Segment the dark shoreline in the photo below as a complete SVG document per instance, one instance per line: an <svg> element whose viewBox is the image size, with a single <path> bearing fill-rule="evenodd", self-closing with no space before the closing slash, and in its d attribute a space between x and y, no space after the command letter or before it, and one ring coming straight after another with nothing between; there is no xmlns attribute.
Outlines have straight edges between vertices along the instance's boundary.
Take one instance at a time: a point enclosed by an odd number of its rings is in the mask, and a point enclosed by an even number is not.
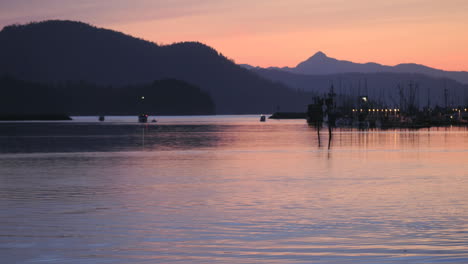
<svg viewBox="0 0 468 264"><path fill-rule="evenodd" d="M73 119L69 116L64 114L32 114L24 115L17 114L13 115L0 115L0 121L58 121L71 120Z"/></svg>
<svg viewBox="0 0 468 264"><path fill-rule="evenodd" d="M307 119L307 113L303 112L275 112L268 118L271 119Z"/></svg>

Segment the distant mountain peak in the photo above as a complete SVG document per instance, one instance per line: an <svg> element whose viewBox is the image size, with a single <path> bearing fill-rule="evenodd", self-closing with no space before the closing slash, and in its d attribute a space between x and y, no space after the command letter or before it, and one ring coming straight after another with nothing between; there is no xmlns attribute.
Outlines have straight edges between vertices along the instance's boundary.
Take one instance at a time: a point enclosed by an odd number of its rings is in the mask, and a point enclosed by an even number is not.
<svg viewBox="0 0 468 264"><path fill-rule="evenodd" d="M327 56L324 52L320 51L318 51L312 56L298 65L298 66L302 64L317 64L328 63L332 61L335 61L335 59Z"/></svg>
<svg viewBox="0 0 468 264"><path fill-rule="evenodd" d="M327 56L326 54L321 51L318 51L312 56L306 60L300 63L296 66L296 70L297 70L302 73L307 73L309 68L315 69L311 71L316 71L316 69L314 68L321 67L323 66L321 65L327 64L334 63L336 60Z"/></svg>
<svg viewBox="0 0 468 264"><path fill-rule="evenodd" d="M321 51L319 51L315 53L311 58L311 59L314 58L319 59L328 58L328 56L324 53Z"/></svg>

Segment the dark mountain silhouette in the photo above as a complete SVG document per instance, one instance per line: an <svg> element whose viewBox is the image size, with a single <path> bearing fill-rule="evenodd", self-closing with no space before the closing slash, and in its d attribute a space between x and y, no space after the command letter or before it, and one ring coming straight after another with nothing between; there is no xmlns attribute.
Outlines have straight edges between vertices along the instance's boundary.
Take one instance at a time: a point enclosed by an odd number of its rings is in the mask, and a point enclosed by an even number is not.
<svg viewBox="0 0 468 264"><path fill-rule="evenodd" d="M268 69L282 70L294 73L320 75L326 74L349 73L375 73L380 72L403 73L417 73L424 74L429 76L452 79L465 84L468 84L468 72L464 71L445 71L428 67L426 66L412 63L400 64L393 66L387 66L372 62L366 63L357 63L328 57L327 55L319 51L311 57L300 63L295 68L286 67L282 68L272 67ZM246 69L256 68L249 65L243 65Z"/></svg>
<svg viewBox="0 0 468 264"><path fill-rule="evenodd" d="M357 98L361 95L368 95L371 100L380 101L385 104L395 106L399 104L400 94L400 87L406 96L408 92L412 84L420 108L425 107L428 103L432 106L438 105L445 106L445 89L447 89L447 102L448 106L468 105L468 85L446 78L435 78L423 74L407 73L390 73L386 72L374 73L343 73L323 75L314 75L298 74L282 70L255 68L252 71L266 78L276 82L280 82L298 90L311 91L321 94L327 93L333 84L336 93L349 95L353 98Z"/></svg>
<svg viewBox="0 0 468 264"><path fill-rule="evenodd" d="M201 115L214 114L214 104L209 95L198 88L185 82L171 79L159 80L149 84L118 87L96 85L81 81L70 81L53 84L47 84L18 80L9 76L2 76L0 80L0 116L17 115L49 115L54 114L83 115L137 115L143 113L154 115Z"/></svg>
<svg viewBox="0 0 468 264"><path fill-rule="evenodd" d="M112 86L117 87L151 82L155 80L169 78L182 80L197 86L211 95L215 102L217 113L248 113L273 112L279 104L284 111L302 111L310 101L311 95L290 90L284 85L267 80L237 65L212 48L198 42L186 42L162 46L113 31L94 27L80 22L66 21L46 21L24 25L14 25L6 27L0 32L0 74L9 74L18 79L49 83L52 82L83 81L102 86ZM182 93L180 97L190 96Z"/></svg>

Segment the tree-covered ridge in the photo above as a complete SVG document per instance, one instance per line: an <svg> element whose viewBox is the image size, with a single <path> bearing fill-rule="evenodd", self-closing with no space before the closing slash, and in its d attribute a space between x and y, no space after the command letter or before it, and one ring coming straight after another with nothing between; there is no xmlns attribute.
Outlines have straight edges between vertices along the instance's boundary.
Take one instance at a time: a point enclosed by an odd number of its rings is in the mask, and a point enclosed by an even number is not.
<svg viewBox="0 0 468 264"><path fill-rule="evenodd" d="M46 21L24 25L15 25L4 28L0 33L0 74L9 74L18 79L45 82L65 82L69 80L76 82L82 80L102 86L119 87L151 82L155 80L171 78L185 81L195 85L211 95L216 105L216 113L221 114L267 113L276 111L279 105L283 111L303 111L313 96L308 93L298 93L282 84L269 81L239 66L212 48L199 42L184 42L168 45L160 45L110 30L95 27L81 22L65 21Z"/></svg>
<svg viewBox="0 0 468 264"><path fill-rule="evenodd" d="M214 114L214 104L210 96L195 86L182 81L171 79L158 80L148 84L135 85L119 87L97 85L82 81L71 81L46 84L42 83L18 80L10 76L2 76L0 80L0 115L62 114L75 115L135 115L143 113L154 115L191 115Z"/></svg>

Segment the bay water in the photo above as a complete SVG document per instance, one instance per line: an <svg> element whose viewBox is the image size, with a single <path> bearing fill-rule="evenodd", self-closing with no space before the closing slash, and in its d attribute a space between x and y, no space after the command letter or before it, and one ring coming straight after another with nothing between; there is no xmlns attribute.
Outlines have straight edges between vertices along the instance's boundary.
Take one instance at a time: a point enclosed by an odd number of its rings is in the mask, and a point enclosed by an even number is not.
<svg viewBox="0 0 468 264"><path fill-rule="evenodd" d="M269 120L259 123L259 116L238 116L156 117L158 122L140 124L135 117L107 117L104 122L97 121L97 117L75 117L73 121L41 122L0 122L0 263L468 263L468 129L464 127L449 127L412 130L375 130L335 129L330 140L327 129L318 132L303 120Z"/></svg>

